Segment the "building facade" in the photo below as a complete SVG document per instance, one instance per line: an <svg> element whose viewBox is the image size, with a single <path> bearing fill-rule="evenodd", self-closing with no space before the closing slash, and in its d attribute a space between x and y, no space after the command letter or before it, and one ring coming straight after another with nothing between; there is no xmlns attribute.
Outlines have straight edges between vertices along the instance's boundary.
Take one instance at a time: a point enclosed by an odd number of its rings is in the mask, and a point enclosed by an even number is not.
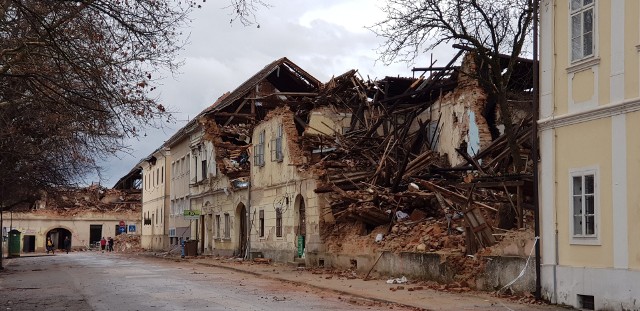
<svg viewBox="0 0 640 311"><path fill-rule="evenodd" d="M317 265L316 258L324 252L320 234L320 204L318 196L314 191L316 187L315 176L298 169L301 154L296 143L298 134L294 122L293 112L283 109L278 109L271 112L268 118L256 126L253 134L254 148L251 175L251 209L250 213L251 233L251 250L278 261L291 262L297 258L306 259ZM315 121L314 125L323 124ZM331 124L327 118L326 123Z"/></svg>
<svg viewBox="0 0 640 311"><path fill-rule="evenodd" d="M184 210L190 210L190 192L191 170L191 159L190 138L189 134L195 123L193 120L181 129L165 143L165 147L169 148L172 154L170 168L171 172L170 185L170 207L168 221L169 230L168 234L170 247L178 247L182 242L191 238L191 220L185 219L184 214Z"/></svg>
<svg viewBox="0 0 640 311"><path fill-rule="evenodd" d="M140 193L136 191L118 190L95 187L88 188L68 189L46 195L32 206L20 206L12 211L3 212L4 221L2 229L3 237L11 234L11 238L17 238L11 244L19 249L18 253L45 252L47 237L51 238L55 249L64 249L64 240L68 237L71 241L71 248L75 250L98 249L101 238L113 237L123 233L136 235L140 234ZM4 251L8 250L5 245Z"/></svg>
<svg viewBox="0 0 640 311"><path fill-rule="evenodd" d="M143 222L141 234L141 245L144 249L153 250L167 250L169 246L169 226L170 202L171 155L169 150L162 146L139 164L142 170L142 216Z"/></svg>
<svg viewBox="0 0 640 311"><path fill-rule="evenodd" d="M540 188L542 267L541 279L543 295L554 303L571 305L579 308L602 310L635 310L640 308L640 246L637 242L640 230L636 223L640 218L640 192L636 190L640 184L640 98L640 2L633 0L581 0L565 1L543 0L540 5L540 119L539 123L540 155Z"/></svg>

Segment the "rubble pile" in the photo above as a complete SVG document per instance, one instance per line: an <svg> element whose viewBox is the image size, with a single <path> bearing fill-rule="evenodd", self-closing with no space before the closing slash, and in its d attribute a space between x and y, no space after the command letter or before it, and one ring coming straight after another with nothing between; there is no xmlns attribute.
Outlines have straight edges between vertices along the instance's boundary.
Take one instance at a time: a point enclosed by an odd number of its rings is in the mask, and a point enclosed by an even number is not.
<svg viewBox="0 0 640 311"><path fill-rule="evenodd" d="M309 111L330 108L352 117L347 131L325 134L308 126L300 138L300 146L313 156L307 168L318 172L318 186L315 191L327 199L329 208L324 211L336 222L325 224L323 235L330 253L369 252L438 252L446 255L459 280L472 280L484 267L483 256L493 253L491 247L498 244L503 236L517 233L519 228L532 228L532 163L529 159L531 134L530 102L524 106L522 99L532 99L527 86L514 90L512 95L520 107L511 115L516 123L511 137L496 130L500 116L488 100L481 87L468 81L468 73L460 73L471 68L464 60L461 67L453 66L459 54L446 67L430 69L429 77L411 78L387 78L376 81L363 81L355 71L350 71L322 86ZM445 115L442 107L455 104L472 105L465 101L473 100L472 106L465 111L493 115L475 123L482 135L479 150L469 149L469 124L462 124L461 114ZM453 148L455 163L450 162L451 156L443 153L441 136L445 122L454 122L446 128L458 126L460 137L451 141L460 143ZM514 161L510 142L514 141L521 161ZM308 114L297 112L298 120L309 120ZM526 233L531 240L533 234L527 229ZM466 283L459 288L469 288Z"/></svg>
<svg viewBox="0 0 640 311"><path fill-rule="evenodd" d="M253 160L253 146L248 143L247 136L259 121L277 116L283 117L283 130L287 135L291 160L301 174L313 175L317 182L316 192L326 203L323 209L321 230L330 251L357 251L378 250L432 252L445 251L463 256L478 254L499 242L501 236L513 229L530 227L528 214L532 204L532 164L529 159L531 134L531 62L518 60L518 68L509 91L510 116L501 116L496 102L477 80L488 68L476 68L473 54L461 50L446 66L422 68L423 74L416 78L386 77L379 80L363 79L356 70L351 70L323 84L313 81L296 86L280 79L284 71L274 76L271 65L243 84L203 118L206 137L215 144L218 167L231 179L249 176L249 161ZM479 267L463 258L457 264L462 272ZM344 249L345 238L355 250ZM507 127L501 120L512 120Z"/></svg>
<svg viewBox="0 0 640 311"><path fill-rule="evenodd" d="M128 213L137 214L141 212L141 191L137 190L128 190L110 189L99 186L94 185L84 188L59 188L54 192L50 192L43 195L41 199L35 203L33 213L36 214L40 213L53 214L61 216L71 216L75 215L79 212L122 213Z"/></svg>
<svg viewBox="0 0 640 311"><path fill-rule="evenodd" d="M248 177L250 166L249 151L252 130L252 126L244 123L221 126L211 119L202 118L203 125L206 130L206 138L211 141L216 149L216 163L223 174L227 175L231 178Z"/></svg>
<svg viewBox="0 0 640 311"><path fill-rule="evenodd" d="M142 252L145 250L141 246L140 239L140 235L124 234L119 234L114 239L114 249L116 252L133 253L138 252Z"/></svg>

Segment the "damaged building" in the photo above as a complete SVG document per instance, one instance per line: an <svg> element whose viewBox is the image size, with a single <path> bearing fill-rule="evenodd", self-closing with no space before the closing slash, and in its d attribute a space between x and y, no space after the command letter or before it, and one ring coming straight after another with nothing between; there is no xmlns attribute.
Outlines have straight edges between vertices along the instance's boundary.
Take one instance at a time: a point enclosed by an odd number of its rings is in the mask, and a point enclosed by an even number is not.
<svg viewBox="0 0 640 311"><path fill-rule="evenodd" d="M323 84L286 58L273 62L199 115L197 139L191 134L189 150L175 151L188 162L189 189L187 211L197 211L197 220L190 222L190 238L198 239L199 253L220 256L265 257L276 261L348 269L367 274L402 274L445 282L452 282L475 275L492 263L478 257L494 255L520 258L513 261L493 261L521 268L532 242L532 170L529 158L531 138L532 61L517 61L509 93L509 109L514 131L512 137L507 137L497 104L479 83L477 77L485 68L477 68L473 53L461 50L446 66L413 69L420 76L411 78L391 77L373 81L363 79L356 70L351 70ZM466 287L489 288L517 273L507 276L485 277ZM171 155L180 143L175 135L165 146ZM170 198L187 197L184 187L175 196L172 182ZM182 168L181 160L173 158L170 163ZM509 148L509 140L516 142L517 152ZM513 161L513 154L520 154L519 161Z"/></svg>
<svg viewBox="0 0 640 311"><path fill-rule="evenodd" d="M9 236L8 251L9 256L18 256L22 253L44 252L46 248L46 240L50 237L56 249L64 249L64 241L67 236L71 239L71 246L73 250L84 250L99 247L99 242L102 237L115 237L123 233L138 235L140 226L141 202L140 190L131 184L119 184L124 187L109 189L95 185L83 188L56 189L52 191L42 193L41 198L32 205L26 204L15 206L9 211L3 212L3 236Z"/></svg>

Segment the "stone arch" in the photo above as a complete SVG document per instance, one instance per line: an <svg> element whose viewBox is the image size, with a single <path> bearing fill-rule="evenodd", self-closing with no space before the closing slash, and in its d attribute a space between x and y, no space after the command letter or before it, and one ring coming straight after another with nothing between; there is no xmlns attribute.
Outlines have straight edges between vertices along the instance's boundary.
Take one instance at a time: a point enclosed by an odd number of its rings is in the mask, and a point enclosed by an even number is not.
<svg viewBox="0 0 640 311"><path fill-rule="evenodd" d="M306 226L307 220L306 206L304 198L301 194L297 194L294 203L294 208L296 217L295 221L296 231L296 240L297 256L301 257L306 247L307 225Z"/></svg>
<svg viewBox="0 0 640 311"><path fill-rule="evenodd" d="M46 247L46 238L50 236L54 244L54 248L59 249L64 247L64 240L67 236L73 241L73 232L69 229L64 226L52 226L46 231L45 236L44 247Z"/></svg>
<svg viewBox="0 0 640 311"><path fill-rule="evenodd" d="M247 248L248 236L247 215L247 211L246 207L244 203L240 202L237 206L235 210L235 222L237 231L235 235L238 239L236 251L238 256L243 256Z"/></svg>

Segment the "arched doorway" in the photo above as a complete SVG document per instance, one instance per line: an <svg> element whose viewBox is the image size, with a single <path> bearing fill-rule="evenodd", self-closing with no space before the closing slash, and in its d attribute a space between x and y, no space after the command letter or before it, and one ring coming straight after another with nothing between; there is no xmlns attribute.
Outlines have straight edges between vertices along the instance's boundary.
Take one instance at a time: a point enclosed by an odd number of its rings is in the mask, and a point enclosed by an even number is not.
<svg viewBox="0 0 640 311"><path fill-rule="evenodd" d="M59 249L64 248L64 243L65 237L69 237L70 241L72 239L72 235L70 231L64 228L55 228L47 232L46 237L51 237L55 249ZM46 244L45 247L46 249Z"/></svg>
<svg viewBox="0 0 640 311"><path fill-rule="evenodd" d="M244 204L240 203L236 210L236 220L237 218L239 223L237 236L238 236L238 257L244 257L247 246L247 217L246 208Z"/></svg>
<svg viewBox="0 0 640 311"><path fill-rule="evenodd" d="M297 223L297 241L296 239L297 247L297 257L302 259L306 246L306 209L304 200L301 195L297 195L295 201L295 207L297 214L298 218Z"/></svg>

